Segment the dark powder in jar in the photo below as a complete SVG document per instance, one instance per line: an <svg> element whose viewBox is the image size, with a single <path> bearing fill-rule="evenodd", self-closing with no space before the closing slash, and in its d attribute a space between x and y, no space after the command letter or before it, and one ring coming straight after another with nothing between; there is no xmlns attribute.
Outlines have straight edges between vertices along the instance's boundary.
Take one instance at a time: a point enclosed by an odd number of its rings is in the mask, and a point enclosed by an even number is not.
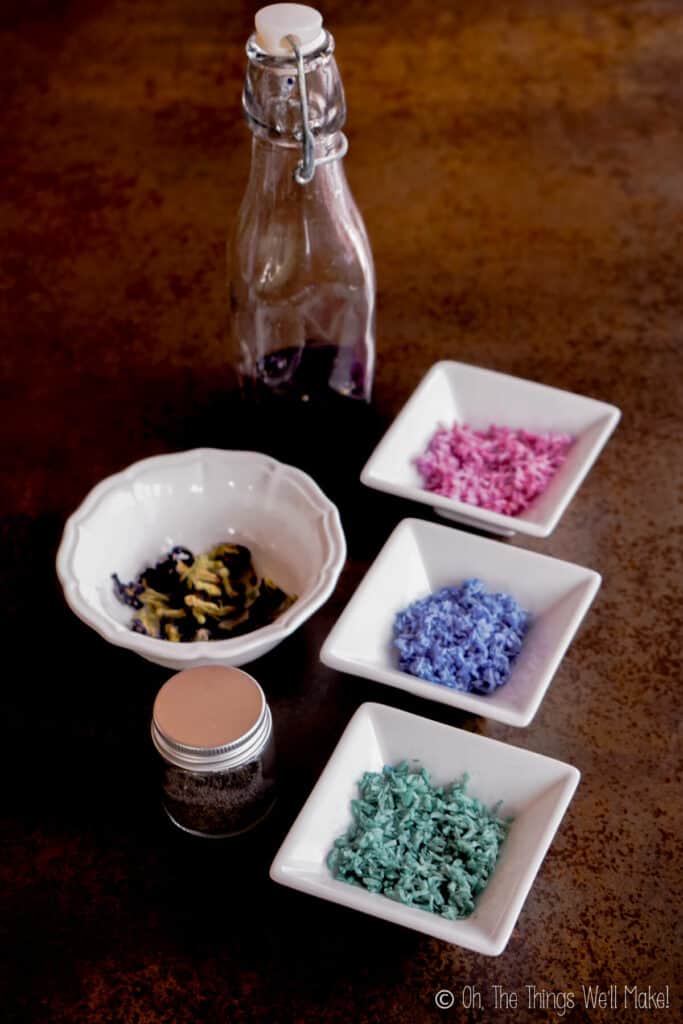
<svg viewBox="0 0 683 1024"><path fill-rule="evenodd" d="M258 823L271 810L275 797L275 781L272 739L266 749L258 759L226 771L197 773L171 765L165 765L163 784L164 804L167 812L176 824L189 831L217 837L238 834Z"/></svg>

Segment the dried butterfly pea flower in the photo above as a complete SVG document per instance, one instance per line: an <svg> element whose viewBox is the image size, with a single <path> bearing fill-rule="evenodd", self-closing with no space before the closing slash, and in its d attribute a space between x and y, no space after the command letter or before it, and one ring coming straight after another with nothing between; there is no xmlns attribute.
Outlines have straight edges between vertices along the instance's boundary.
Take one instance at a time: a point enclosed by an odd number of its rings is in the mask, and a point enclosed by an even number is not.
<svg viewBox="0 0 683 1024"><path fill-rule="evenodd" d="M122 583L117 574L115 573L111 575L114 582L114 593L121 602L134 608L139 609L143 607L140 595L145 588L139 582L133 582L126 584Z"/></svg>
<svg viewBox="0 0 683 1024"><path fill-rule="evenodd" d="M122 583L117 574L113 574L114 592L118 599L138 611L131 624L133 631L174 642L220 639L243 634L271 622L294 602L295 598L288 595L270 579L259 580L254 569L249 549L243 545L219 544L206 553L195 556L189 549L178 546L154 566L146 568L136 581L126 584Z"/></svg>

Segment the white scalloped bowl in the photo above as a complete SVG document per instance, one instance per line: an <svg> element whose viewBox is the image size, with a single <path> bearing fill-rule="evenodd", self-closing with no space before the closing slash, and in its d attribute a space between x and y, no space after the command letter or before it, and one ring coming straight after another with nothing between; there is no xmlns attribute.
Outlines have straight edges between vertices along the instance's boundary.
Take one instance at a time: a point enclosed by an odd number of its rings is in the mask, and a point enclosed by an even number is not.
<svg viewBox="0 0 683 1024"><path fill-rule="evenodd" d="M57 558L57 571L68 604L76 615L112 644L129 649L151 661L174 670L201 665L243 665L268 652L305 622L331 595L346 559L346 545L338 511L308 474L258 452L198 449L145 459L98 484L66 523ZM242 543L250 548L257 573L270 577L288 593L298 595L296 600L275 622L233 639L176 643L139 634L129 629L132 611L114 596L111 575L116 572L122 580L134 580L145 567L155 563L177 544L199 553L220 542Z"/></svg>

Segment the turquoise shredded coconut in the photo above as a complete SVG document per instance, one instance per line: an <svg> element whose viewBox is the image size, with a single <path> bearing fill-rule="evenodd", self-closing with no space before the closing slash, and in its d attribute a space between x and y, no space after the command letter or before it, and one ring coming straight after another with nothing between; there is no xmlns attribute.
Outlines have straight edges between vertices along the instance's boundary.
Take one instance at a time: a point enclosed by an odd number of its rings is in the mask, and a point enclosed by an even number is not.
<svg viewBox="0 0 683 1024"><path fill-rule="evenodd" d="M450 920L466 917L473 912L477 897L485 888L492 874L511 819L504 821L497 817L498 805L489 811L478 799L465 794L468 776L443 787L432 785L427 771L417 762L404 762L394 766L385 766L381 773L365 772L359 784L360 798L352 801L353 822L346 834L336 839L326 862L335 878L383 895L405 904L436 913Z"/></svg>

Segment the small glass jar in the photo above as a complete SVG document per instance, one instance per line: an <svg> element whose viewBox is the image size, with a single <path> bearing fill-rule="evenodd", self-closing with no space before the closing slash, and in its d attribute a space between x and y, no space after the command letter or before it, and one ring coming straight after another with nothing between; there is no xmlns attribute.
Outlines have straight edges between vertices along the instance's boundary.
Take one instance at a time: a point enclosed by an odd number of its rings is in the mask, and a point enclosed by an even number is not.
<svg viewBox="0 0 683 1024"><path fill-rule="evenodd" d="M236 668L201 667L183 671L170 678L159 691L154 706L151 730L153 742L163 761L163 805L171 821L181 829L194 835L219 838L237 835L255 826L268 814L275 800L274 748L271 713L259 683L246 673Z"/></svg>

